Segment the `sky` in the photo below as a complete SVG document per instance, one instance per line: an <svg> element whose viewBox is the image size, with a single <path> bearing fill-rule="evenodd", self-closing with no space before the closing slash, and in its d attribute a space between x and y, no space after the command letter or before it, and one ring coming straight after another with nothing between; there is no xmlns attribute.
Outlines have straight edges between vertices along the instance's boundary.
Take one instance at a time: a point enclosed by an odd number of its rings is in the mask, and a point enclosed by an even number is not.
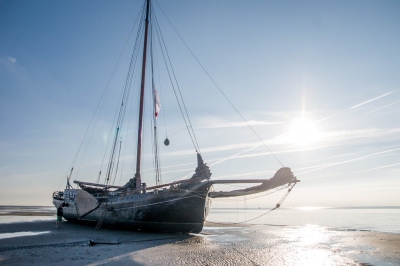
<svg viewBox="0 0 400 266"><path fill-rule="evenodd" d="M300 181L283 204L288 207L311 206L329 207L350 206L400 206L400 58L398 54L400 43L400 1L192 1L152 1L204 161L210 166L213 179L270 178L283 165L290 168ZM0 0L0 205L51 205L53 191L64 189L72 164L75 168L71 180L96 182L100 169L104 174L110 142L114 130L112 122L117 109L136 35L135 22L144 1L56 1ZM168 81L160 81L159 91L162 106L158 120L160 143L168 136L170 146L160 145L162 181L166 183L191 176L196 166L196 153L188 137ZM130 119L121 136L122 143L120 172L114 177L116 186L125 184L134 174L135 117L128 115ZM214 207L273 207L282 195L277 193L269 196L213 201ZM150 147L143 150L142 178L149 186L155 184ZM222 94L221 90L259 136L254 134ZM93 116L101 99L105 99L98 116ZM135 113L137 101L127 108ZM144 135L150 136L150 127L146 125ZM140 82L136 74L132 83L136 86ZM225 186L220 189L237 189L237 186ZM146 108L148 114L151 105L147 99ZM179 34L170 25L163 11Z"/></svg>

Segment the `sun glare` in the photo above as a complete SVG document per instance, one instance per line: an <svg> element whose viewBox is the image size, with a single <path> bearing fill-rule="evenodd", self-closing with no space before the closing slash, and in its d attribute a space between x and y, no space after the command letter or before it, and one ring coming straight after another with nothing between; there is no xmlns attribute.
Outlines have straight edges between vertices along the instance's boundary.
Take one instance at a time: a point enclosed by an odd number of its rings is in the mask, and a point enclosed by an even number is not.
<svg viewBox="0 0 400 266"><path fill-rule="evenodd" d="M308 120L303 118L294 121L291 127L290 132L290 137L292 142L300 146L305 146L317 140L319 136L319 133L317 128L315 124Z"/></svg>

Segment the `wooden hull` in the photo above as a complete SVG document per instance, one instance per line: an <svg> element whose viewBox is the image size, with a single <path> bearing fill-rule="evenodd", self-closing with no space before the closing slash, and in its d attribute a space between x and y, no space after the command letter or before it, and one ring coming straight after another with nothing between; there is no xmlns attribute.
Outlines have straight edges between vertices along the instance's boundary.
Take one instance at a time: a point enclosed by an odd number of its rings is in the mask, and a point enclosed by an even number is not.
<svg viewBox="0 0 400 266"><path fill-rule="evenodd" d="M197 233L201 231L209 209L210 202L208 195L211 183L206 181L184 186L146 193L128 194L130 193L116 193L112 192L105 198L99 198L100 204L95 210L82 217L78 216L76 201L76 196L78 189L65 189L63 199L53 199L53 203L57 208L61 203L65 202L68 206L63 208L63 217L69 221L98 222L103 215L103 225L110 225L135 230L160 231L165 232L180 232L184 233L191 232Z"/></svg>

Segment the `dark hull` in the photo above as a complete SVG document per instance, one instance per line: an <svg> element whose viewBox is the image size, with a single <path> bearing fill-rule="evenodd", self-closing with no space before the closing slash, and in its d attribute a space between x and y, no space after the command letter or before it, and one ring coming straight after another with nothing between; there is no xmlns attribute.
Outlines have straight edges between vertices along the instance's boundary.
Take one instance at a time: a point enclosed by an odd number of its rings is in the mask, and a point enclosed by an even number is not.
<svg viewBox="0 0 400 266"><path fill-rule="evenodd" d="M78 216L74 195L77 189L66 189L64 192L64 200L53 199L53 203L57 207L63 202L67 203L68 207L63 207L63 217L68 220L72 221L91 222L97 223L104 212L103 225L110 225L127 229L168 232L192 232L196 233L201 231L209 209L209 201L208 194L211 184L207 181L150 193L128 194L122 194L118 193L110 194L100 205L97 209L82 217Z"/></svg>

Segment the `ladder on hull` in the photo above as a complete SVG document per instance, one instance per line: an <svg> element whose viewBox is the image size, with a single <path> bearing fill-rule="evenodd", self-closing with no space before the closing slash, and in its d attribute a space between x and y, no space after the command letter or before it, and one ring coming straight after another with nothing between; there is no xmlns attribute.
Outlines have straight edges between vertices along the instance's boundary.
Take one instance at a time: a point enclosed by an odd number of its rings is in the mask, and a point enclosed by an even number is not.
<svg viewBox="0 0 400 266"><path fill-rule="evenodd" d="M108 210L108 208L106 207L100 216L100 217L95 228L95 230L99 230L101 228L105 215Z"/></svg>
<svg viewBox="0 0 400 266"><path fill-rule="evenodd" d="M109 210L108 206L107 197L108 191L108 187L106 186L103 190L101 198L104 203L104 209L100 216L96 226L95 229L95 230L99 230L101 227L105 216L107 211ZM107 183L108 185L109 178L107 178Z"/></svg>

